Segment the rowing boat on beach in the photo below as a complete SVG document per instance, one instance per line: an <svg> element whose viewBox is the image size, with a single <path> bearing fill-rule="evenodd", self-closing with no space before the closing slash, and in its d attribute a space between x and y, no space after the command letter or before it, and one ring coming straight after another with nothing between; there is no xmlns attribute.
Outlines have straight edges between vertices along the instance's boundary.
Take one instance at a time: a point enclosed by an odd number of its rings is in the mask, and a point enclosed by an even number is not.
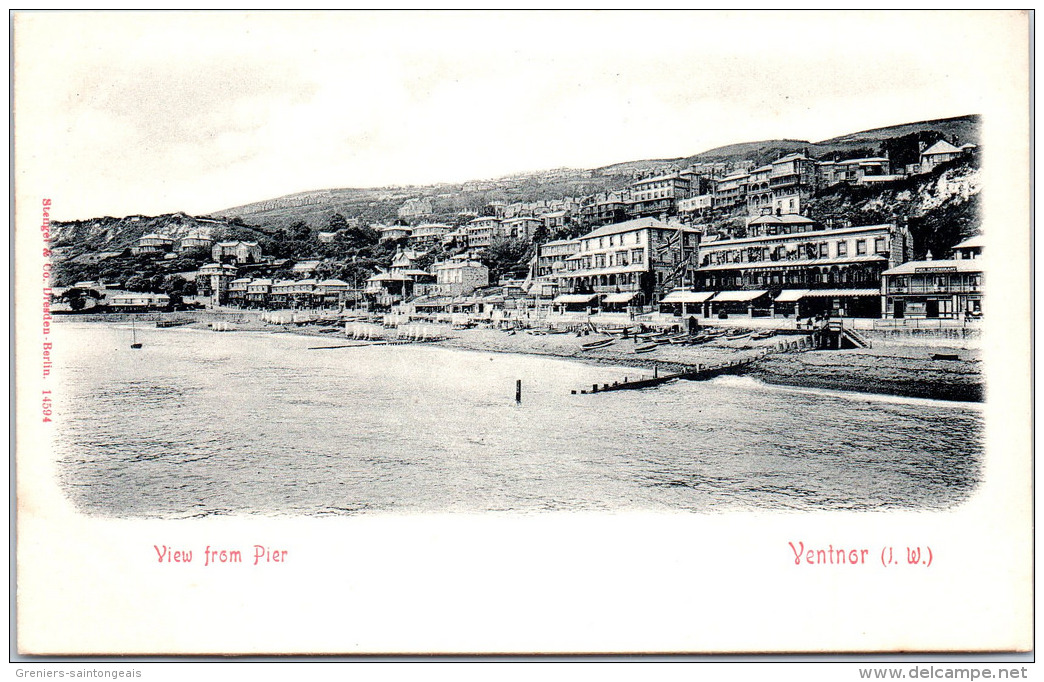
<svg viewBox="0 0 1044 682"><path fill-rule="evenodd" d="M660 346L656 343L651 343L646 345L641 346L637 346L633 349L635 353L646 353L655 350Z"/></svg>
<svg viewBox="0 0 1044 682"><path fill-rule="evenodd" d="M584 350L592 350L601 348L606 347L616 342L612 338L584 344L580 347Z"/></svg>

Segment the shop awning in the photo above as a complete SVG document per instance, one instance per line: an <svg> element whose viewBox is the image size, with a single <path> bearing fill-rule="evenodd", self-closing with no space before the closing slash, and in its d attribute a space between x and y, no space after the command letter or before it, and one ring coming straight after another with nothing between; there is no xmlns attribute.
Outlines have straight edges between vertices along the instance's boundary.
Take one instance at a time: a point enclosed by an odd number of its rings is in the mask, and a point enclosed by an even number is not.
<svg viewBox="0 0 1044 682"><path fill-rule="evenodd" d="M724 291L717 294L712 301L716 302L744 302L753 300L766 294L767 290L752 290L750 291Z"/></svg>
<svg viewBox="0 0 1044 682"><path fill-rule="evenodd" d="M811 298L827 297L831 298L850 297L881 296L881 292L877 289L823 289L819 290L810 290L803 296Z"/></svg>
<svg viewBox="0 0 1044 682"><path fill-rule="evenodd" d="M809 290L805 289L800 290L783 290L775 299L776 302L796 302L808 294Z"/></svg>
<svg viewBox="0 0 1044 682"><path fill-rule="evenodd" d="M665 296L660 303L703 303L716 293L712 291L691 292L693 291L672 291Z"/></svg>
<svg viewBox="0 0 1044 682"><path fill-rule="evenodd" d="M620 304L627 303L637 296L637 292L624 292L620 293L607 294L603 301L604 303L615 304Z"/></svg>
<svg viewBox="0 0 1044 682"><path fill-rule="evenodd" d="M554 304L565 304L574 303L572 304L586 303L596 298L597 294L563 294L555 298L552 302Z"/></svg>

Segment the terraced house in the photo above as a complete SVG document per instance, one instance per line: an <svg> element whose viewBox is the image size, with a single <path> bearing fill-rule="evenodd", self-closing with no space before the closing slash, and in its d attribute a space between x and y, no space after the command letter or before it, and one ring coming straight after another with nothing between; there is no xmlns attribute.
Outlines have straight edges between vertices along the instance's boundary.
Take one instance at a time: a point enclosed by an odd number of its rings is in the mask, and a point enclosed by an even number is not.
<svg viewBox="0 0 1044 682"><path fill-rule="evenodd" d="M696 276L699 289L709 294L702 302L704 315L731 314L805 316L824 314L839 316L879 317L881 313L880 290L883 272L910 259L912 248L911 235L906 227L888 224L826 229L804 216L764 216L751 222L752 237L705 242L700 246L699 265Z"/></svg>
<svg viewBox="0 0 1044 682"><path fill-rule="evenodd" d="M691 281L701 233L679 223L669 224L653 218L641 218L599 228L578 238L579 246L576 254L566 259L566 269L560 276L563 292L556 301L568 304L580 304L601 299L601 303L616 305L646 305L659 300L664 292Z"/></svg>

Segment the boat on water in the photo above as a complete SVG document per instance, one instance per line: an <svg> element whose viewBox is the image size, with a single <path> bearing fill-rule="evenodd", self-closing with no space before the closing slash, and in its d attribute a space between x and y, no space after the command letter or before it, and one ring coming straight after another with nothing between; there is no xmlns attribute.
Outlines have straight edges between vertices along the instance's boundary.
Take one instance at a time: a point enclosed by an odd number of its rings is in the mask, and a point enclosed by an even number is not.
<svg viewBox="0 0 1044 682"><path fill-rule="evenodd" d="M141 349L144 345L136 340L136 328L135 323L132 317L132 343L130 346L131 349Z"/></svg>
<svg viewBox="0 0 1044 682"><path fill-rule="evenodd" d="M615 339L610 338L584 344L580 347L584 350L592 350L601 348L606 347L614 343L615 343Z"/></svg>

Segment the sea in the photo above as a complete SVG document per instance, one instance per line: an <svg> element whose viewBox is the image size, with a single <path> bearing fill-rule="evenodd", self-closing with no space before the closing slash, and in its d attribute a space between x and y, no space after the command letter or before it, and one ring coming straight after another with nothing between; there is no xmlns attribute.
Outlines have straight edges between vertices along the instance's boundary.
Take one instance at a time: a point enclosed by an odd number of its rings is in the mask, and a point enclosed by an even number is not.
<svg viewBox="0 0 1044 682"><path fill-rule="evenodd" d="M650 375L650 370L596 365L545 357L447 349L425 344L337 348L345 339L274 333L144 328L133 330L143 348L132 349L129 325L63 322L56 329L54 354L54 462L59 485L81 514L117 518L181 518L231 515L293 516L504 512L665 511L702 514L740 509L814 511L841 510L947 509L962 504L980 483L983 457L982 405L845 392L774 386L743 377L675 382L645 390L580 394L592 385Z"/></svg>

